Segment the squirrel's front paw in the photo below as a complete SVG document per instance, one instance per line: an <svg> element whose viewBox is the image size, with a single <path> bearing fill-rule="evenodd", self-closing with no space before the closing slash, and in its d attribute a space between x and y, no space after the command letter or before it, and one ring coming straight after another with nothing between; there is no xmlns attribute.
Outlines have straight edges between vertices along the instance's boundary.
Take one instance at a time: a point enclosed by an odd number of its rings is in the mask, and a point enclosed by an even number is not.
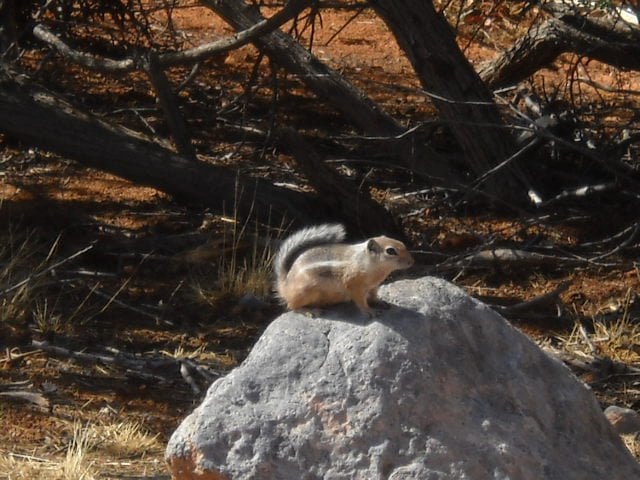
<svg viewBox="0 0 640 480"><path fill-rule="evenodd" d="M377 310L387 310L391 308L391 304L383 300L377 299L373 300L370 300L369 303L371 305Z"/></svg>

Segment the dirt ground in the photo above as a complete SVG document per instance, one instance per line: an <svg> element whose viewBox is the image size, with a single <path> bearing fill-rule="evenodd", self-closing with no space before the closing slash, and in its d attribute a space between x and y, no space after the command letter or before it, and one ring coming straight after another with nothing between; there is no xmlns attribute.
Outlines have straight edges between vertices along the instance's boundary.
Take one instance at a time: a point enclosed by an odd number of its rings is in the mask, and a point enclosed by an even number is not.
<svg viewBox="0 0 640 480"><path fill-rule="evenodd" d="M1 318L0 384L28 381L28 390L45 395L46 405L0 397L0 478L45 478L59 475L54 464L65 457L76 426L139 425L151 441L143 451L115 452L95 446L86 458L98 478L167 478L162 451L170 434L200 399L209 380L194 373L198 394L180 372L181 358L204 364L213 379L241 362L264 328L282 310L269 294L268 276L241 277L256 264L255 251L264 256L264 235L280 235L276 228L267 232L249 225L239 234L243 222L191 206L180 205L165 194L0 137L0 218L10 259L22 250L27 256L2 286L12 286L28 272L43 272L33 290L33 307L27 319ZM575 372L593 388L603 407L613 404L640 409L640 348L636 294L640 285L637 263L626 261L593 264L549 263L530 268L495 267L469 270L436 267L440 258L456 255L480 244L511 245L532 239L560 247L615 234L633 221L635 214L618 205L594 205L587 221L533 223L528 219L473 210L453 216L440 207L435 199L401 195L421 187L408 181L404 191L394 188L378 193L404 221L423 271L448 278L489 303L511 304L542 296L566 281L567 286L558 299L527 315L513 315L510 320L542 346L567 350L581 358L607 357L611 362L601 367ZM326 10L314 39L314 53L344 74L403 122L435 112L423 94L408 62L381 21L370 11ZM238 161L243 171L293 183L301 181L285 155L277 155L283 171L271 171L250 140L229 141L207 122L207 112L185 100L199 154L210 161ZM128 119L133 129L146 127L129 109L133 102L153 96L144 80L133 75L118 81L68 65L85 84L87 103L111 118ZM250 46L232 52L195 82L212 98L212 108L226 108L226 99L242 91L242 81L252 69L257 52ZM193 46L232 32L212 13L201 8L183 8L174 12L174 25ZM323 122L342 122L333 112L318 109L319 104L293 83L283 102L298 106L293 117L301 131L322 132ZM465 49L474 65L493 57L507 39L506 33L516 28L507 11L482 26L486 39ZM72 352L115 357L121 352L145 366L141 370L94 359L70 358L32 345L43 340ZM639 79L592 62L590 73L603 83L615 75L629 88L640 90ZM572 63L568 56L534 80L559 81ZM63 88L71 82L53 65L45 66L51 82ZM164 360L172 371L156 372L149 366L152 360ZM255 293L260 306L247 306L242 289ZM146 121L163 135L162 121L150 114ZM24 475L17 466L27 462L34 470ZM89 250L73 259L74 254L89 246Z"/></svg>

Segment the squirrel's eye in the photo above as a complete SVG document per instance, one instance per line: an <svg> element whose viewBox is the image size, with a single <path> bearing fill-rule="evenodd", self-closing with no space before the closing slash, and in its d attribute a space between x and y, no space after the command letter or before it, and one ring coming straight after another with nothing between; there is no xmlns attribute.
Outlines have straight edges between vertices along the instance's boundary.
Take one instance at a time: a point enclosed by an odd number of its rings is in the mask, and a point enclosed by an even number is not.
<svg viewBox="0 0 640 480"><path fill-rule="evenodd" d="M397 251L392 247L387 247L385 251L387 255L397 255Z"/></svg>

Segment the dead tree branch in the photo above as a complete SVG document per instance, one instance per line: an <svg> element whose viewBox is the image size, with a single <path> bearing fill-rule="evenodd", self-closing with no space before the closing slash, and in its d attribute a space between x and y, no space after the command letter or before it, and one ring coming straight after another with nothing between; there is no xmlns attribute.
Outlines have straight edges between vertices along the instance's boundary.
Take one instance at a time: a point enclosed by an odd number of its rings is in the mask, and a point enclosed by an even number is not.
<svg viewBox="0 0 640 480"><path fill-rule="evenodd" d="M309 4L309 0L289 0L282 9L268 19L262 19L250 25L245 29L229 37L178 52L169 52L158 55L158 66L162 68L183 65L192 65L241 47L276 29L299 14ZM128 58L118 60L79 51L72 48L42 24L37 24L33 30L34 36L53 47L63 55L78 64L94 70L110 73L119 72L128 72L138 69L140 59Z"/></svg>
<svg viewBox="0 0 640 480"><path fill-rule="evenodd" d="M112 173L140 184L151 186L189 202L209 206L217 211L236 208L240 216L255 215L264 220L272 220L279 215L286 215L288 219L305 222L321 219L323 210L318 200L306 194L275 186L264 180L244 177L230 169L198 161L192 161L171 152L126 129L110 124L79 109L55 94L0 71L0 131L38 147L51 151L88 166Z"/></svg>
<svg viewBox="0 0 640 480"><path fill-rule="evenodd" d="M176 358L165 356L144 356L123 352L113 349L114 354L79 352L75 351L43 341L33 340L31 345L53 356L71 359L79 363L92 365L99 364L121 368L125 370L125 374L151 382L167 382L172 381L179 377L185 381L196 395L203 391L189 371L197 371L204 379L207 385L214 379L219 376L219 372L215 372L203 365L198 364L192 360Z"/></svg>
<svg viewBox="0 0 640 480"><path fill-rule="evenodd" d="M173 92L168 79L163 69L160 65L158 53L151 51L145 64L145 69L158 97L158 102L163 112L168 125L172 133L176 148L179 154L187 158L194 160L196 159L196 153L182 116L180 112L176 96Z"/></svg>
<svg viewBox="0 0 640 480"><path fill-rule="evenodd" d="M492 62L480 68L479 72L481 79L493 89L521 81L543 68L548 66L562 53L573 53L618 67L636 70L640 68L640 30L610 16L597 19L582 15L558 3L551 3L547 9L553 16L543 23L533 27L508 50Z"/></svg>
<svg viewBox="0 0 640 480"><path fill-rule="evenodd" d="M495 305L491 307L503 315L508 316L516 315L525 312L546 307L550 305L554 305L558 303L560 294L567 290L569 286L569 282L562 282L556 287L552 291L529 300L518 303L514 305L505 306Z"/></svg>
<svg viewBox="0 0 640 480"><path fill-rule="evenodd" d="M277 30L255 39L254 44L276 64L296 76L316 95L327 102L368 135L388 138L385 148L392 157L398 158L408 167L418 172L428 175L439 183L448 182L456 178L454 171L433 151L424 144L416 143L413 136L404 136L405 129L379 106L351 84L341 75L327 66L290 36ZM203 0L203 3L217 13L237 30L245 29L263 19L258 9L240 0Z"/></svg>

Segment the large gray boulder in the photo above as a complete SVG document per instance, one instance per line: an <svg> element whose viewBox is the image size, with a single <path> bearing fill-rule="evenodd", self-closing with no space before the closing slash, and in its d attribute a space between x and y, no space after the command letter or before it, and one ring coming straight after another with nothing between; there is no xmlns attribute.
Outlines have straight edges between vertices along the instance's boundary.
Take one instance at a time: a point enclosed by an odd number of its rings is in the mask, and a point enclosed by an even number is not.
<svg viewBox="0 0 640 480"><path fill-rule="evenodd" d="M170 440L165 454L174 479L394 479L496 479L621 480L640 479L640 468L605 418L591 391L575 378L565 366L550 357L496 313L447 282L431 278L396 282L381 289L381 297L397 305L370 320L351 306L331 307L315 318L291 312L279 317L269 326L243 364L213 384L201 405L183 421Z"/></svg>

